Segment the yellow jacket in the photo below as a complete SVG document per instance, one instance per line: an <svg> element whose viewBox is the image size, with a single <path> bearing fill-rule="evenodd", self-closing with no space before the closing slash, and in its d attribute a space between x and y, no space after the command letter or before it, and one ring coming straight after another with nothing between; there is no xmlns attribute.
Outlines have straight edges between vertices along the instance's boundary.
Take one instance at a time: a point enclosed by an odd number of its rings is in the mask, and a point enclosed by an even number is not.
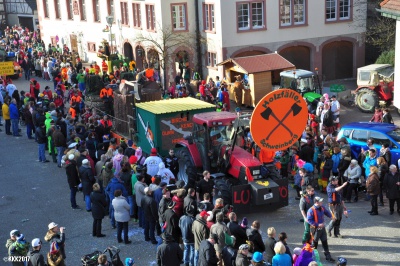
<svg viewBox="0 0 400 266"><path fill-rule="evenodd" d="M9 120L10 119L9 106L7 104L3 104L2 107L3 118L6 120Z"/></svg>

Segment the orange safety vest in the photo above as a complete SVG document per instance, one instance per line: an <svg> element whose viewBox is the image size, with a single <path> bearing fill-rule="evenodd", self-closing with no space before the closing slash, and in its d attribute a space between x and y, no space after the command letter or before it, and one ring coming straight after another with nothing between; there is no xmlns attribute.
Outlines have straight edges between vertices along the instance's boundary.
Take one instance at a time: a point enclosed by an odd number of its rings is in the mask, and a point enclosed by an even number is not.
<svg viewBox="0 0 400 266"><path fill-rule="evenodd" d="M100 98L102 98L108 95L107 89L103 88L100 92Z"/></svg>
<svg viewBox="0 0 400 266"><path fill-rule="evenodd" d="M262 163L270 163L274 161L275 153L274 151L267 150L262 148L259 154L259 159L261 162Z"/></svg>
<svg viewBox="0 0 400 266"><path fill-rule="evenodd" d="M75 119L76 115L76 110L72 107L70 107L69 112L72 118Z"/></svg>
<svg viewBox="0 0 400 266"><path fill-rule="evenodd" d="M113 97L113 92L112 88L108 88L107 90L107 94L109 97Z"/></svg>
<svg viewBox="0 0 400 266"><path fill-rule="evenodd" d="M93 67L95 68L95 73L96 75L99 74L100 70L100 68L97 64Z"/></svg>
<svg viewBox="0 0 400 266"><path fill-rule="evenodd" d="M81 98L78 94L78 96L72 96L71 99L71 103L75 103L73 102L80 103L81 102Z"/></svg>
<svg viewBox="0 0 400 266"><path fill-rule="evenodd" d="M106 62L104 60L102 63L102 71L104 72L108 72L108 66Z"/></svg>

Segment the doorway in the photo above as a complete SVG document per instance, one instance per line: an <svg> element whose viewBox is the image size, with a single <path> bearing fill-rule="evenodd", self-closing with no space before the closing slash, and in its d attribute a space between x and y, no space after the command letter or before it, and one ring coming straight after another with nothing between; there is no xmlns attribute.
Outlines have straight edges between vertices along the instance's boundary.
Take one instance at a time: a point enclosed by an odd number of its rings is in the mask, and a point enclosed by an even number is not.
<svg viewBox="0 0 400 266"><path fill-rule="evenodd" d="M133 50L132 46L129 42L125 42L123 48L124 52L124 56L130 60L128 61L132 61L134 59L133 56Z"/></svg>

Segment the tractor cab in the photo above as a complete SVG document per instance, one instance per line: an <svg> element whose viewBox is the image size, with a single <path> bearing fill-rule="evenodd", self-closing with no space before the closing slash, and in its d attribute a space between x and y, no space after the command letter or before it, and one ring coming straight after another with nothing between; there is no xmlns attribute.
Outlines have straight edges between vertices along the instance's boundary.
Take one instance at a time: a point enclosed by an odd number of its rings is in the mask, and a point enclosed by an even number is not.
<svg viewBox="0 0 400 266"><path fill-rule="evenodd" d="M218 164L219 152L222 146L231 145L232 140L233 124L238 115L228 112L213 112L211 113L202 113L194 115L193 120L194 124L193 139L199 151L205 169L218 169Z"/></svg>
<svg viewBox="0 0 400 266"><path fill-rule="evenodd" d="M317 107L318 102L322 95L322 88L317 74L313 72L305 70L299 69L291 70L284 71L280 73L280 88L289 88L294 90L301 94L304 98L309 106L310 113L314 113Z"/></svg>

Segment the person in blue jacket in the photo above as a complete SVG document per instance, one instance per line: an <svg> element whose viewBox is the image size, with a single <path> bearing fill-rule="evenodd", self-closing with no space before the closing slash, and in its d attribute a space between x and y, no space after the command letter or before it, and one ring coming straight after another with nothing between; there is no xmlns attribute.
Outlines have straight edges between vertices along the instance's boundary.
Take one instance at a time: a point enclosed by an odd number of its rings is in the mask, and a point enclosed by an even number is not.
<svg viewBox="0 0 400 266"><path fill-rule="evenodd" d="M368 155L366 157L363 163L363 167L365 168L365 180L366 182L370 174L370 167L373 166L377 166L377 157L376 150L372 148L373 149L369 149ZM370 196L367 192L366 194L365 201L369 201L371 197Z"/></svg>
<svg viewBox="0 0 400 266"><path fill-rule="evenodd" d="M125 188L123 181L121 181L118 177L114 176L110 181L105 190L106 194L107 193L109 200L110 203L111 203L114 198L114 193L116 190L120 190L122 191L122 195L127 198L128 194L127 190ZM109 205L109 213L111 221L111 225L114 230L116 228L116 224L114 214L114 210L112 204L110 204Z"/></svg>
<svg viewBox="0 0 400 266"><path fill-rule="evenodd" d="M19 121L19 113L16 100L14 99L12 99L9 108L10 117L12 128L12 132L13 136L21 136L23 135L19 134L19 129L18 125Z"/></svg>
<svg viewBox="0 0 400 266"><path fill-rule="evenodd" d="M318 246L318 241L321 240L324 251L325 257L328 262L332 262L336 261L331 257L329 250L327 239L327 233L325 228L324 219L324 215L332 219L332 216L328 209L323 206L323 198L319 197L314 197L314 204L307 212L307 220L310 225L310 230L313 237L313 245L316 250Z"/></svg>

